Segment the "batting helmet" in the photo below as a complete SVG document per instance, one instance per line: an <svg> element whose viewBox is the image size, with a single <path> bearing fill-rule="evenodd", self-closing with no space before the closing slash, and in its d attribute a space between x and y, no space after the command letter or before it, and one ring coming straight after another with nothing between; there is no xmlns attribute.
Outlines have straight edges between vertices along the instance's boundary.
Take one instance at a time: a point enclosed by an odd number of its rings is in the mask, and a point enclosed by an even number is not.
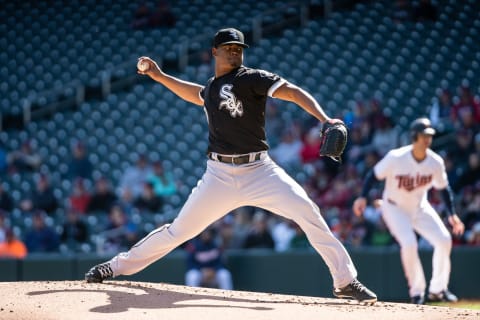
<svg viewBox="0 0 480 320"><path fill-rule="evenodd" d="M434 135L436 132L434 128L433 128L429 119L424 117L414 120L411 124L410 129L411 137L412 141L416 141L419 134Z"/></svg>

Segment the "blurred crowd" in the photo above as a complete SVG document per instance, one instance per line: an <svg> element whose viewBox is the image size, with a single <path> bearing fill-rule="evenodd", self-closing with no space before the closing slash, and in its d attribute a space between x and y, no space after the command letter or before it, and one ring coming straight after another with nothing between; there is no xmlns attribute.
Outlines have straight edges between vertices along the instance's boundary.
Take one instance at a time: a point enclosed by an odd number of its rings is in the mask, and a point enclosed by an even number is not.
<svg viewBox="0 0 480 320"><path fill-rule="evenodd" d="M52 252L92 252L112 254L127 249L153 229L173 219L178 210L173 214L166 214L165 205L176 194L182 184L171 170L165 170L162 161L151 161L148 154L134 154L130 166L124 169L116 185L106 176L93 176L94 167L89 159L92 155L81 141L72 142L68 169L61 181L52 181L52 174L39 169L44 160L37 151L37 142L33 137L14 150L0 149L0 170L3 177L29 174L35 176L34 187L18 201L14 201L9 188L5 188L5 181L0 182L0 256L23 258L28 254ZM359 193L364 175L390 149L410 143L409 129L399 127L394 116L384 111L381 101L376 99L358 100L340 115L331 115L343 119L349 128L349 140L341 163L318 157L320 142L320 124L312 117L305 119L289 119L282 116L281 107L273 99L268 101L266 113L267 121L266 127L271 157L304 186L309 195L318 205L333 233L348 247L375 246L397 246L396 242L385 227L380 210L375 204L375 200L381 197L381 185L370 192L370 205L363 217L356 217L351 210L352 201ZM419 116L427 115L437 130L432 147L443 156L451 185L455 193L457 210L466 227L465 235L454 238L454 245L480 245L480 103L478 96L466 83L456 89L440 88L432 103ZM236 249L263 249L279 251L294 250L313 250L302 230L293 222L259 208L242 207L228 213L212 225L215 243L221 250ZM430 200L439 212L444 213L444 205L435 190L429 194ZM71 193L63 197L57 196L55 183L67 183ZM186 243L181 248L192 248L192 243ZM420 240L421 245L427 247L429 242Z"/></svg>

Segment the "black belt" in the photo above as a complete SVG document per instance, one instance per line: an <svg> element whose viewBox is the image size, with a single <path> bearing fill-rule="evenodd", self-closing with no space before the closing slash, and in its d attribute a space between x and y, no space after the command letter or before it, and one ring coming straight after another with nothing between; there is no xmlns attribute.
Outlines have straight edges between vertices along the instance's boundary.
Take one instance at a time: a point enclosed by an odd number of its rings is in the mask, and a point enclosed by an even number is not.
<svg viewBox="0 0 480 320"><path fill-rule="evenodd" d="M221 162L225 163L238 165L245 164L257 161L261 159L261 154L260 152L255 154L252 160L250 160L250 155L234 156L225 156L217 154L215 160L215 158L212 153L208 153L208 158L212 160Z"/></svg>

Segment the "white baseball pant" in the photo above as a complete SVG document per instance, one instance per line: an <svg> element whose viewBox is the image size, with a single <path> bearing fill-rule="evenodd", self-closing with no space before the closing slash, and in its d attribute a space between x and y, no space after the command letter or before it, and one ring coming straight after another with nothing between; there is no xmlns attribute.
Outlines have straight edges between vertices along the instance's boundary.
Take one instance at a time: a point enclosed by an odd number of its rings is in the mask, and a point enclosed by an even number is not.
<svg viewBox="0 0 480 320"><path fill-rule="evenodd" d="M429 292L438 293L448 288L451 267L450 256L452 241L450 234L434 208L427 202L413 212L408 212L397 205L388 202L385 198L382 205L383 218L386 224L391 233L400 245L401 260L409 288L409 293L410 297L418 296L424 296L426 288L426 282L424 273L418 251L418 245L415 231L424 238L432 245L434 249L432 261L432 277L430 281Z"/></svg>
<svg viewBox="0 0 480 320"><path fill-rule="evenodd" d="M233 284L232 277L230 271L224 268L221 268L215 271L215 280L218 286L218 288L226 290L233 290ZM186 272L185 277L185 284L188 286L197 287L201 286L203 278L203 274L201 270L195 269L191 269Z"/></svg>
<svg viewBox="0 0 480 320"><path fill-rule="evenodd" d="M295 221L305 232L312 246L322 257L329 269L335 287L343 287L350 283L357 276L357 272L349 255L344 247L334 236L321 215L318 207L308 196L304 189L270 158L265 152L259 161L242 165L233 165L211 160L207 160L207 169L203 176L191 193L175 220L169 225L165 225L151 232L136 244L127 252L121 253L111 259L110 263L114 276L134 274L167 254L181 244L197 235L212 223L231 211L242 206L253 206L261 208Z"/></svg>

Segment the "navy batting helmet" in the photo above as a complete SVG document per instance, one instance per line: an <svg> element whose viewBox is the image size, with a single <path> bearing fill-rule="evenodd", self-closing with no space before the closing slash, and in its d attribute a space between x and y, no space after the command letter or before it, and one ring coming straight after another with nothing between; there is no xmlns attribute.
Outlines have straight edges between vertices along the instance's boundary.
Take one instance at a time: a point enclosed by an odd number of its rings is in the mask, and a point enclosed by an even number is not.
<svg viewBox="0 0 480 320"><path fill-rule="evenodd" d="M411 123L410 128L411 137L412 141L416 141L418 136L418 134L435 135L436 132L434 128L433 128L429 119L425 117L423 117L415 120Z"/></svg>

